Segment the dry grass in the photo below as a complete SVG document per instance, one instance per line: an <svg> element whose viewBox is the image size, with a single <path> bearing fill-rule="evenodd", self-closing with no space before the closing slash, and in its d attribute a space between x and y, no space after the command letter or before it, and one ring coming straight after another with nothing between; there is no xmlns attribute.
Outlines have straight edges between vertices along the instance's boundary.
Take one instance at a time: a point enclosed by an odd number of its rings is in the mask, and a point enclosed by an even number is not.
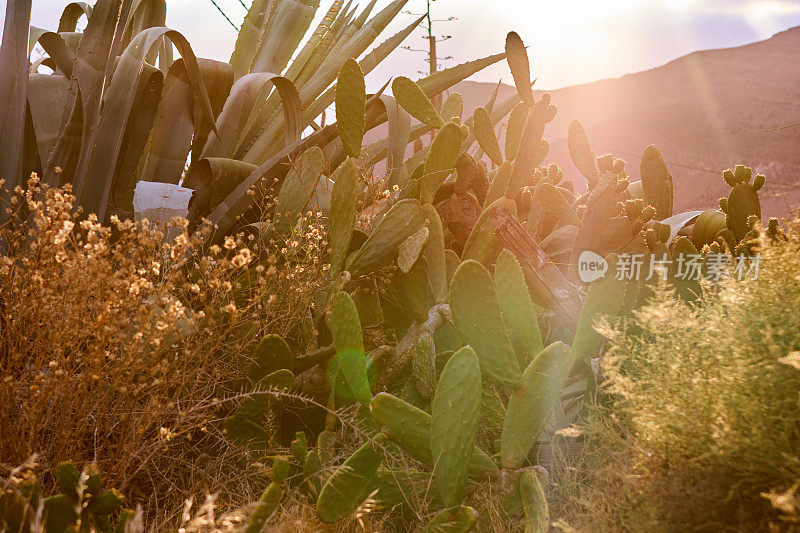
<svg viewBox="0 0 800 533"><path fill-rule="evenodd" d="M177 526L185 500L205 494L221 493L216 506L226 508L255 500L267 480L265 469L227 442L218 423L236 404L222 400L242 390L249 364L248 348L265 332L282 334L298 352L313 346L314 334L310 309L322 272L321 259L325 243L315 217L300 223L286 243L264 243L243 234L201 255L201 237L188 238L185 232L168 243L159 229L128 221L103 227L90 216L84 221L72 212L74 198L65 190L41 188L33 178L27 192L18 191L12 202L12 221L0 231L6 250L0 260L0 417L0 457L5 466L21 464L38 453L40 473L47 489L53 487L51 468L61 460L74 460L80 468L93 461L99 464L109 485L122 490L131 506L141 502L148 524ZM250 284L240 284L249 271ZM174 224L185 227L186 221L174 220Z"/></svg>
<svg viewBox="0 0 800 533"><path fill-rule="evenodd" d="M763 248L759 279L726 283L693 308L663 290L627 324L605 330L611 345L602 362L608 403L597 408L584 427L585 451L559 474L560 519L579 531L716 531L793 530L800 526L800 502L793 497L800 480L800 320L800 238L798 220L792 221L789 242Z"/></svg>

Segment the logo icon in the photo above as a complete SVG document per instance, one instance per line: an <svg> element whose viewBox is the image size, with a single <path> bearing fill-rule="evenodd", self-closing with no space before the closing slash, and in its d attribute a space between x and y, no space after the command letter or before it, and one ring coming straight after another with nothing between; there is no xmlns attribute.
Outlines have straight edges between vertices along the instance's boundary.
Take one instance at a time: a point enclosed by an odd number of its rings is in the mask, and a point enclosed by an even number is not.
<svg viewBox="0 0 800 533"><path fill-rule="evenodd" d="M578 274L581 281L588 283L604 277L608 270L608 263L602 256L592 251L586 250L581 253L578 260Z"/></svg>

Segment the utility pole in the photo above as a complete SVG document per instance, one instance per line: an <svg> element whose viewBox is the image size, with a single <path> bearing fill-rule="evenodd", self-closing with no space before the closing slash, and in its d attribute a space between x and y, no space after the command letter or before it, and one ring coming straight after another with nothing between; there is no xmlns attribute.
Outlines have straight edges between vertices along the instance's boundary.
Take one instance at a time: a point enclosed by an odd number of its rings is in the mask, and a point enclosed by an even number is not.
<svg viewBox="0 0 800 533"><path fill-rule="evenodd" d="M427 50L421 49L416 49L410 46L404 46L403 48L410 51L417 52L426 53L428 56L426 60L429 64L429 73L419 72L422 74L435 74L441 66L440 61L446 61L452 59L453 56L439 57L437 53L437 43L451 39L452 35L436 35L434 32L434 23L449 22L456 20L457 18L453 16L442 19L434 19L431 12L431 4L436 0L426 0L426 9L425 13L408 13L415 16L420 16L425 15L424 26L427 34L422 37L428 40L429 45ZM437 109L441 109L442 99L441 94L433 98L433 102Z"/></svg>

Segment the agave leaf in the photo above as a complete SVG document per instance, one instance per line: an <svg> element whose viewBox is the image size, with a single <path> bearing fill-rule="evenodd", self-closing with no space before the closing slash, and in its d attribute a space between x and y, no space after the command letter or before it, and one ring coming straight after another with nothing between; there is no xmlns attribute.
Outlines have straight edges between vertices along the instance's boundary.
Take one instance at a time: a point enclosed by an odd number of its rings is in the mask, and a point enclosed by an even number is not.
<svg viewBox="0 0 800 533"><path fill-rule="evenodd" d="M0 50L0 100L3 104L0 108L0 176L6 180L5 189L10 190L23 183L22 155L24 146L28 76L28 29L30 20L31 0L7 1L2 46ZM5 220L5 214L0 214L0 221Z"/></svg>
<svg viewBox="0 0 800 533"><path fill-rule="evenodd" d="M319 5L319 0L276 0L274 11L263 34L263 38L253 63L252 72L282 72L308 30Z"/></svg>
<svg viewBox="0 0 800 533"><path fill-rule="evenodd" d="M330 84L335 80L339 70L346 59L360 56L402 9L408 0L395 0L369 21L334 54L327 55L308 82L302 84L300 91L301 102L309 103L317 99ZM251 162L258 162L266 160L269 156L269 148L276 132L280 130L280 126L272 125L267 124L272 112L271 108L265 107L264 111L259 114L250 133L243 144L244 153L242 159Z"/></svg>
<svg viewBox="0 0 800 533"><path fill-rule="evenodd" d="M88 4L84 2L71 2L64 7L60 20L59 18L58 33L67 32L75 32L77 27L77 23L82 16L86 16L87 20L91 17L92 11L92 7Z"/></svg>
<svg viewBox="0 0 800 533"><path fill-rule="evenodd" d="M335 20L336 20L343 4L343 0L334 0L326 14L320 21L314 32L308 41L292 61L287 70L284 76L298 83L298 77L307 65L311 66L310 60L319 52L325 48L324 40L332 38L330 34Z"/></svg>
<svg viewBox="0 0 800 533"><path fill-rule="evenodd" d="M158 113L154 122L152 136L141 179L148 181L154 181L178 184L190 150L195 129L192 117L192 94L184 62L180 58L170 66L166 76Z"/></svg>
<svg viewBox="0 0 800 533"><path fill-rule="evenodd" d="M82 37L80 46L73 69L73 83L69 94L61 132L57 143L44 170L44 180L51 185L57 185L61 182L72 182L75 178L83 144L87 143L87 152L94 143L102 103L106 80L110 78L114 68L114 61L122 45L122 32L117 30L118 25L124 28L132 3L119 0L99 0L95 5ZM56 168L61 168L61 173L56 172Z"/></svg>
<svg viewBox="0 0 800 533"><path fill-rule="evenodd" d="M291 165L291 161L311 146L325 146L337 137L338 133L335 125L329 125L303 139L294 145L285 149L254 169L248 176L215 207L208 217L217 230L210 238L211 243L223 238L230 229L237 223L238 219L254 206L255 200L250 191L254 193L259 190L268 189L276 182L280 182L286 175Z"/></svg>
<svg viewBox="0 0 800 533"><path fill-rule="evenodd" d="M61 123L61 116L67 101L67 93L71 84L65 77L56 75L31 74L28 81L28 102L42 166L44 166L58 139Z"/></svg>
<svg viewBox="0 0 800 533"><path fill-rule="evenodd" d="M229 62L232 66L234 71L234 79L237 80L250 72L265 29L268 24L269 17L273 10L275 0L253 0L242 24Z"/></svg>
<svg viewBox="0 0 800 533"><path fill-rule="evenodd" d="M381 99L386 109L388 120L387 149L387 173L390 177L387 183L389 187L404 182L406 176L403 175L403 162L411 131L411 115L401 107L395 99L388 95L382 95ZM372 164L378 162L373 159L368 162Z"/></svg>
<svg viewBox="0 0 800 533"><path fill-rule="evenodd" d="M245 133L247 124L258 101L262 101L269 92L271 86L275 87L283 103L285 128L284 133L286 146L290 146L299 141L301 133L301 104L297 90L292 82L284 77L268 73L251 73L243 76L236 81L217 121L218 136L209 138L202 152L203 157L233 157L237 144Z"/></svg>
<svg viewBox="0 0 800 533"><path fill-rule="evenodd" d="M226 158L204 158L192 164L186 175L183 185L194 190L195 194L191 203L189 219L194 226L201 218L207 215L232 191L247 177L252 173L256 166L248 163Z"/></svg>
<svg viewBox="0 0 800 533"><path fill-rule="evenodd" d="M38 42L50 58L54 61L57 68L56 73L63 73L68 79L72 76L75 59L75 53L65 39L65 35L60 34L39 29L31 26L30 39L30 49Z"/></svg>
<svg viewBox="0 0 800 533"><path fill-rule="evenodd" d="M531 87L530 65L528 55L524 44L519 36L516 32L511 32L507 35L506 42L506 52L509 66L519 95L526 104L531 108L534 104L534 96Z"/></svg>
<svg viewBox="0 0 800 533"><path fill-rule="evenodd" d="M113 174L114 179L110 193L109 201L116 209L119 214L128 214L133 212L133 199L136 182L135 173L141 157L147 143L156 115L164 81L163 73L151 65L145 63L143 75L139 79L133 103L128 118L125 123L125 132L123 136L120 151Z"/></svg>
<svg viewBox="0 0 800 533"><path fill-rule="evenodd" d="M112 173L120 156L125 128L123 126L132 109L137 85L135 81L141 76L146 55L161 38L169 38L179 50L184 60L188 76L206 119L213 125L214 119L209 98L204 85L196 59L188 42L178 31L163 28L150 28L137 35L122 55L108 90L103 113L95 133L95 143L82 152L75 178L74 187L76 197L87 213L97 213L99 219L104 219L112 185Z"/></svg>
<svg viewBox="0 0 800 533"><path fill-rule="evenodd" d="M423 91L429 98L439 94L472 75L504 59L506 54L497 54L458 65L437 72L431 75L417 81L417 83Z"/></svg>

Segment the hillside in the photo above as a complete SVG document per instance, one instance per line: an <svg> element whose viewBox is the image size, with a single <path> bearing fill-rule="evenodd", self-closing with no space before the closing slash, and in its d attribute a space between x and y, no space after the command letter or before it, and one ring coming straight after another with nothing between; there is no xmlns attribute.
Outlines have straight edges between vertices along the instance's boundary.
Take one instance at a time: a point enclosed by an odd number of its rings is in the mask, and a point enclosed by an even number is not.
<svg viewBox="0 0 800 533"><path fill-rule="evenodd" d="M628 162L632 176L637 178L639 157L647 144L656 144L663 154L676 181L676 210L713 206L726 189L721 177L721 171L742 162L765 174L768 179L762 198L765 215L786 215L791 207L800 204L800 126L773 131L763 130L800 122L800 26L778 34L767 40L735 48L695 52L654 69L611 79L550 91L553 103L560 108L556 120L548 126L546 137L551 144L550 161L558 162L579 188L583 188L582 179L570 161L565 138L569 122L577 118L583 123L597 155L610 152ZM496 85L464 81L456 89L465 99L465 117L476 107L485 103ZM503 86L499 98L511 94L513 87Z"/></svg>

